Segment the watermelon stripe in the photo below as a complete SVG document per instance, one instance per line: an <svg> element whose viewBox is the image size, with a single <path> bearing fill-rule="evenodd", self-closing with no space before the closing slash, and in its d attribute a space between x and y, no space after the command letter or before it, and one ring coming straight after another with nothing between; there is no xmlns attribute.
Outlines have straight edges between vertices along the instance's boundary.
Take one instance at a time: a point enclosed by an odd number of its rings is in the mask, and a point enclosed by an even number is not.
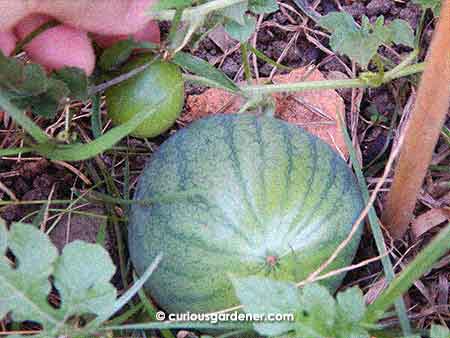
<svg viewBox="0 0 450 338"><path fill-rule="evenodd" d="M325 188L321 191L319 199L310 209L309 215L305 217L302 221L303 222L307 224L309 223L314 216L318 211L321 211L320 206L323 205L324 201L328 195L332 187L335 185L336 181L336 177L337 173L336 169L337 161L337 157L333 155L330 159L331 169L328 171L332 173L328 177L328 179L325 185ZM329 204L328 200L326 204L326 205ZM296 236L297 234L293 235Z"/></svg>
<svg viewBox="0 0 450 338"><path fill-rule="evenodd" d="M206 207L205 211L209 212L211 208L213 208L221 212L221 218L222 218L224 222L220 223L222 226L232 230L239 238L244 240L245 243L249 246L255 243L252 241L244 231L243 231L227 217L225 212L223 208L217 202L207 198L203 196L198 196L206 206Z"/></svg>
<svg viewBox="0 0 450 338"><path fill-rule="evenodd" d="M253 122L256 134L256 142L258 145L258 152L260 160L257 174L261 182L261 190L262 196L260 196L262 201L262 205L267 205L267 186L266 182L265 177L266 172L265 167L266 160L265 151L266 144L264 143L263 136L262 125L259 118L255 118ZM264 210L259 211L265 216Z"/></svg>
<svg viewBox="0 0 450 338"><path fill-rule="evenodd" d="M283 142L285 146L285 151L287 156L288 162L285 184L285 201L289 200L289 189L292 179L292 174L294 166L293 159L294 155L292 141L291 143L291 138L290 127L289 129L287 124L281 124L280 126L282 137L283 135Z"/></svg>
<svg viewBox="0 0 450 338"><path fill-rule="evenodd" d="M191 247L198 249L205 252L209 252L220 255L233 255L237 252L225 247L221 248L217 248L217 243L210 241L206 240L200 236L195 233L189 233L189 236L184 229L177 228L169 222L165 222L164 227L164 232L167 233L168 237L174 238L178 241L184 240L189 242ZM190 224L204 224L203 219L197 219L192 217Z"/></svg>
<svg viewBox="0 0 450 338"><path fill-rule="evenodd" d="M233 120L229 120L227 124L224 124L225 134L225 143L228 147L230 151L230 159L232 164L233 172L239 183L239 186L242 191L243 195L243 201L255 222L260 226L264 223L259 219L253 206L251 205L249 195L242 172L239 159L238 158L238 152L236 147L235 138L235 123Z"/></svg>
<svg viewBox="0 0 450 338"><path fill-rule="evenodd" d="M178 185L180 190L186 190L186 183L190 177L187 175L187 165L189 162L186 156L186 150L183 144L183 138L181 137L174 138L176 156L177 160L176 165L176 171L178 179Z"/></svg>
<svg viewBox="0 0 450 338"><path fill-rule="evenodd" d="M339 219L336 218L337 212L344 203L344 198L341 198L344 196L347 189L343 184L340 194L336 194L336 199L332 201L328 200L326 206L331 205L331 209L320 219L316 222L321 225L325 220L330 221L335 221L333 222L336 226L336 230L338 230L338 223L335 222ZM309 223L317 212L318 208L314 207L314 212L310 214L306 221L307 225ZM329 189L324 192L324 198L335 184L337 182L335 178L329 188ZM334 239L338 238L338 232L335 232L333 238ZM325 212L325 209L319 211ZM317 205L321 204L320 200ZM312 231L316 231L313 228Z"/></svg>
<svg viewBox="0 0 450 338"><path fill-rule="evenodd" d="M308 134L308 139L310 146L311 151L312 167L310 175L307 180L307 189L304 194L300 197L298 205L298 210L297 214L293 219L292 223L288 226L288 230L287 234L290 235L297 225L299 221L303 217L302 215L304 211L304 205L307 199L311 194L311 193L318 168L318 154L317 147L316 138Z"/></svg>

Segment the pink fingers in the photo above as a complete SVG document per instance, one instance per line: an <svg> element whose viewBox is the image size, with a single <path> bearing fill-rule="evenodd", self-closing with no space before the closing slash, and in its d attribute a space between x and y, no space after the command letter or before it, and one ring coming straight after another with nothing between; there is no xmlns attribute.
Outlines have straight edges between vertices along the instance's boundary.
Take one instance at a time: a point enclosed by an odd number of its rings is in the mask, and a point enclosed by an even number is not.
<svg viewBox="0 0 450 338"><path fill-rule="evenodd" d="M95 56L93 48L86 32L80 30L66 25L61 25L46 30L33 39L30 43L25 46L25 50L34 61L43 65L50 70L58 69L67 66L77 67L82 69L89 75L93 72L95 65ZM41 25L50 20L49 17L42 15L31 15L22 20L16 27L17 36L22 39Z"/></svg>
<svg viewBox="0 0 450 338"><path fill-rule="evenodd" d="M16 43L16 38L14 34L10 31L6 31L8 32L0 32L0 49L3 53L4 55L9 56L13 51L15 47Z"/></svg>

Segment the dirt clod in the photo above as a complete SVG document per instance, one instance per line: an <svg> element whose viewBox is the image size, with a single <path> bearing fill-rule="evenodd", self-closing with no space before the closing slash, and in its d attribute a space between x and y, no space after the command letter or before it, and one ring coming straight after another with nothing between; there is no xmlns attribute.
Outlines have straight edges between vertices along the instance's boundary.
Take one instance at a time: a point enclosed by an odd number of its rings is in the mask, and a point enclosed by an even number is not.
<svg viewBox="0 0 450 338"><path fill-rule="evenodd" d="M393 3L389 0L373 0L366 6L367 10L367 15L372 16L386 15L390 10L392 7Z"/></svg>
<svg viewBox="0 0 450 338"><path fill-rule="evenodd" d="M105 219L99 217L95 217L95 215L104 216L104 208L93 205L76 211L92 214L93 216L78 214L74 213L69 216L65 215L52 231L50 233L50 238L59 251L61 252L64 246L69 243L76 240L82 240L91 243L96 243L98 234L102 226L104 226L106 221Z"/></svg>

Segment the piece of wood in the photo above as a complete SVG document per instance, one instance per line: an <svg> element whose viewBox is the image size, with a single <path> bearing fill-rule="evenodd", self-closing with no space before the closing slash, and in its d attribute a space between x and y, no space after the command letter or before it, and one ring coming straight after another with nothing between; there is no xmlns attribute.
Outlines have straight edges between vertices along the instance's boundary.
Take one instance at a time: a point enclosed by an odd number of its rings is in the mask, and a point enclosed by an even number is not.
<svg viewBox="0 0 450 338"><path fill-rule="evenodd" d="M438 140L440 132L449 108L450 88L450 0L444 0L439 21L436 27L427 58L426 67L421 79L414 111L407 125L403 147L401 151L393 182L390 190L382 219L385 226L394 238L401 238L405 233L412 218L418 195L432 157L433 151Z"/></svg>

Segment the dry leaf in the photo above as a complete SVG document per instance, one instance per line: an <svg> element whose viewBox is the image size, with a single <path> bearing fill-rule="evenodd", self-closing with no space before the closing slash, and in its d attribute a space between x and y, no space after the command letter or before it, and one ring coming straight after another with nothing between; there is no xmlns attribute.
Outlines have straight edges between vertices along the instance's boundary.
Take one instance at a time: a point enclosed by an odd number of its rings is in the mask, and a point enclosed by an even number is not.
<svg viewBox="0 0 450 338"><path fill-rule="evenodd" d="M420 236L428 231L432 228L446 221L450 220L450 210L443 208L433 208L421 215L414 219L411 226L413 234L416 238Z"/></svg>
<svg viewBox="0 0 450 338"><path fill-rule="evenodd" d="M280 118L290 123L298 125L319 137L333 147L344 158L348 158L348 152L343 135L338 124L339 119L337 113L343 113L345 109L343 99L339 96L335 90L309 90L300 92L285 94L273 94L276 104L276 117ZM244 102L242 98L220 89L212 88L199 95L192 95L187 98L186 113L182 116L181 120L185 122L190 122L211 114L222 113L236 113ZM279 75L274 77L273 83L288 83L304 81L319 81L325 79L322 73L316 69L312 70L309 68L305 67L296 69L286 75Z"/></svg>

